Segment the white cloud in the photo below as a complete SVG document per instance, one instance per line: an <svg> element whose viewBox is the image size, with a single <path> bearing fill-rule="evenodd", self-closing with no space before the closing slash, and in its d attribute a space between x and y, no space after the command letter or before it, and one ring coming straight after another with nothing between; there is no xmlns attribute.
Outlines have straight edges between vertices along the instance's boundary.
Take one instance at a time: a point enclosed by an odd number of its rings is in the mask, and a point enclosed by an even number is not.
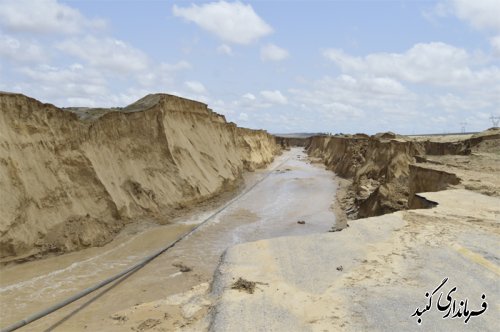
<svg viewBox="0 0 500 332"><path fill-rule="evenodd" d="M17 62L37 62L39 63L47 60L48 57L46 53L38 43L21 40L7 35L0 34L0 58L6 58L12 61Z"/></svg>
<svg viewBox="0 0 500 332"><path fill-rule="evenodd" d="M12 31L19 31L35 33L75 34L89 28L101 28L105 26L105 21L98 19L89 19L83 16L78 10L54 0L2 0L0 8L0 26Z"/></svg>
<svg viewBox="0 0 500 332"><path fill-rule="evenodd" d="M232 56L233 55L231 47L225 44L221 44L217 49L217 51L220 55L221 54Z"/></svg>
<svg viewBox="0 0 500 332"><path fill-rule="evenodd" d="M366 82L370 87L370 90L376 93L382 94L393 95L399 95L407 93L408 91L400 82L394 79L386 77L375 77L373 78L363 79L362 82Z"/></svg>
<svg viewBox="0 0 500 332"><path fill-rule="evenodd" d="M347 54L341 49L328 49L323 52L323 56L330 60L334 62L341 68L345 70L357 70L355 71L363 70L364 68L363 60L358 57L354 57Z"/></svg>
<svg viewBox="0 0 500 332"><path fill-rule="evenodd" d="M271 91L265 90L260 92L263 98L272 103L277 104L286 104L288 101L286 97L278 90Z"/></svg>
<svg viewBox="0 0 500 332"><path fill-rule="evenodd" d="M203 84L197 81L186 81L185 84L192 92L199 94L206 94L207 92L207 90Z"/></svg>
<svg viewBox="0 0 500 332"><path fill-rule="evenodd" d="M163 91L169 86L173 86L175 82L175 74L182 71L187 70L192 68L191 64L184 60L182 60L175 63L167 63L163 62L159 64L150 64L148 68L144 70L134 73L133 77L142 87L152 89L159 89L159 91Z"/></svg>
<svg viewBox="0 0 500 332"><path fill-rule="evenodd" d="M9 87L9 91L20 92L45 102L51 102L58 106L108 107L125 106L151 92L150 88L146 90L132 84L136 81L132 80L128 88L124 89L115 90L112 81L107 79L101 71L77 63L67 66L57 66L42 65L31 68L27 67L18 68L17 72L25 77L25 80Z"/></svg>
<svg viewBox="0 0 500 332"><path fill-rule="evenodd" d="M490 40L491 47L494 55L500 56L500 1L496 0L442 0L441 2L437 3L431 11L423 15L432 19L434 15L440 17L444 17L453 15L466 22L467 22L476 29L485 31L494 35Z"/></svg>
<svg viewBox="0 0 500 332"><path fill-rule="evenodd" d="M423 15L432 19L433 16L442 17L453 15L466 22L467 22L476 29L485 31L488 33L493 33L494 37L490 38L490 42L494 54L500 57L500 1L496 0L442 0L441 2L437 3L431 11Z"/></svg>
<svg viewBox="0 0 500 332"><path fill-rule="evenodd" d="M479 29L492 29L500 32L500 1L496 0L452 0L447 3L452 9L457 17L468 22L475 27Z"/></svg>
<svg viewBox="0 0 500 332"><path fill-rule="evenodd" d="M300 109L309 112L311 116L319 116L320 120L315 122L334 128L350 128L353 132L359 125L366 131L392 130L409 133L414 132L442 132L445 128L441 127L443 123L456 124L466 118L476 130L485 127L485 119L475 119L475 113L495 113L500 103L500 70L495 59L486 57L479 52L469 53L464 49L441 43L414 44L409 50L399 53L375 53L362 56L354 56L337 49L330 49L323 52L324 56L338 66L342 73L334 78L328 76L310 83L303 83L301 89L288 89L291 106L299 105ZM367 117L371 120L363 122Z"/></svg>
<svg viewBox="0 0 500 332"><path fill-rule="evenodd" d="M267 44L261 48L260 55L262 60L265 61L280 61L286 59L289 55L288 51L273 44Z"/></svg>
<svg viewBox="0 0 500 332"><path fill-rule="evenodd" d="M89 68L85 68L83 65L76 63L66 67L57 67L46 65L42 65L35 68L24 67L19 70L30 78L39 82L52 83L60 83L67 82L71 84L79 78L81 82L83 82L94 85L101 85L105 83L103 76L97 71ZM87 73L86 76L82 74Z"/></svg>
<svg viewBox="0 0 500 332"><path fill-rule="evenodd" d="M173 11L174 15L195 23L202 28L214 34L225 42L241 44L249 44L272 32L272 28L256 14L251 5L246 5L238 1L230 3L222 1L199 5L193 4L189 7L183 7L173 6Z"/></svg>
<svg viewBox="0 0 500 332"><path fill-rule="evenodd" d="M239 120L243 121L247 121L248 119L248 114L243 112L239 114Z"/></svg>
<svg viewBox="0 0 500 332"><path fill-rule="evenodd" d="M27 83L22 83L23 91L37 97L42 97L45 99L54 99L58 101L63 99L68 100L72 98L92 98L97 99L101 96L105 95L109 92L106 80L100 72L90 68L86 68L80 64L74 64L67 67L58 67L43 65L34 68L24 67L18 70L23 75L28 78Z"/></svg>
<svg viewBox="0 0 500 332"><path fill-rule="evenodd" d="M352 105L334 101L335 102L328 103L323 105L324 110L323 115L330 119L337 120L340 116L354 118L358 118L363 116L364 112L360 109Z"/></svg>
<svg viewBox="0 0 500 332"><path fill-rule="evenodd" d="M183 81L177 78L180 72L192 68L191 64L184 60L176 62L155 62L142 51L123 41L110 36L105 29L97 30L104 27L104 21L89 19L70 5L62 4L55 0L12 1L8 0L0 0L0 58L2 73L1 86L3 90L20 92L41 100L61 106L123 106L151 92L170 92L181 86ZM196 99L201 100L205 96L193 95ZM194 90L201 91L199 86L194 86ZM191 91L186 88L184 92Z"/></svg>
<svg viewBox="0 0 500 332"><path fill-rule="evenodd" d="M492 47L495 54L495 55L500 56L500 35L497 36L490 39L490 43Z"/></svg>
<svg viewBox="0 0 500 332"><path fill-rule="evenodd" d="M210 105L217 113L222 114L226 116L233 116L234 113L235 115L235 111L227 108L227 104L224 100L218 99L214 99L216 100L211 101Z"/></svg>
<svg viewBox="0 0 500 332"><path fill-rule="evenodd" d="M500 82L500 68L493 66L488 67L482 66L480 70L473 68L479 65L480 61L463 49L439 42L431 43L418 43L404 53L375 53L360 57L351 56L339 49L329 49L323 52L324 56L338 65L341 70L348 73L363 73L375 76L389 77L413 83L421 83L445 86L458 86L465 87L474 84L494 84Z"/></svg>
<svg viewBox="0 0 500 332"><path fill-rule="evenodd" d="M490 102L482 98L474 98L473 96L469 96L463 97L449 92L438 96L434 99L429 101L429 106L437 108L443 110L448 113L455 113L461 111L465 111L474 109L476 110L488 107Z"/></svg>
<svg viewBox="0 0 500 332"><path fill-rule="evenodd" d="M171 64L163 62L160 65L160 69L169 72L180 71L190 69L192 68L192 65L188 62L184 60L182 60L174 64Z"/></svg>
<svg viewBox="0 0 500 332"><path fill-rule="evenodd" d="M91 36L87 36L82 39L73 38L62 42L57 45L58 49L68 54L88 62L91 66L119 73L128 73L143 70L148 67L148 58L146 54L122 41L112 38L98 38Z"/></svg>
<svg viewBox="0 0 500 332"><path fill-rule="evenodd" d="M296 100L307 105L314 109L325 109L342 113L349 109L356 110L367 110L371 109L378 110L394 109L396 105L409 111L413 106L416 96L405 88L401 83L392 79L384 78L375 78L363 77L355 78L346 74L335 77L326 77L312 83L308 89L294 89L290 90Z"/></svg>
<svg viewBox="0 0 500 332"><path fill-rule="evenodd" d="M256 99L255 95L254 95L250 93L247 93L245 94L241 97L248 100L252 100L252 101Z"/></svg>
<svg viewBox="0 0 500 332"><path fill-rule="evenodd" d="M399 131L403 127L411 125L418 119L417 102L418 96L408 90L400 83L392 79L383 78L357 77L344 74L334 77L328 76L305 85L300 89L290 89L289 92L292 105L298 105L307 119L311 119L315 126L321 130L349 132L368 131L379 131L383 128ZM388 124L387 119L392 119Z"/></svg>

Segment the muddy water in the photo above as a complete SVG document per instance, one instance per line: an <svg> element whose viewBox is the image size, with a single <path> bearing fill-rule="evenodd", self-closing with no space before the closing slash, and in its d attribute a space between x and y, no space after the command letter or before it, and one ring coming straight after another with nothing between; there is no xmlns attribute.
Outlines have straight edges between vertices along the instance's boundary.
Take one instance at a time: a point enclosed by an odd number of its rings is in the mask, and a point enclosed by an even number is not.
<svg viewBox="0 0 500 332"><path fill-rule="evenodd" d="M138 304L152 301L185 291L201 282L209 282L220 258L225 249L233 244L279 236L326 232L335 224L335 216L330 208L336 189L333 174L320 165L310 164L302 149L294 148L276 159L267 169L250 173L245 176L246 187L251 186L272 170L271 174L247 193L233 202L230 206L177 245L91 303L87 303L93 295L87 297L29 326L24 330L42 330L53 327L57 330L101 330L109 324L111 314ZM1 326L5 326L32 313L47 307L126 268L150 253L171 242L211 215L216 209L188 217L173 225L158 226L147 222L126 229L115 241L101 248L95 248L16 266L2 268L0 283ZM180 263L191 268L191 272L181 273L174 263ZM302 219L306 224L297 224Z"/></svg>

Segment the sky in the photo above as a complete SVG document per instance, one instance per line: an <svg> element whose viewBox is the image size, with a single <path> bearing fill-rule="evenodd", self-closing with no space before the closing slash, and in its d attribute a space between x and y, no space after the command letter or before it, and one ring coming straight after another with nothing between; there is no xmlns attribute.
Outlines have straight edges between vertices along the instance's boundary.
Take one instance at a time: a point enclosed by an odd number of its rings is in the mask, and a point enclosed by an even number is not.
<svg viewBox="0 0 500 332"><path fill-rule="evenodd" d="M240 1L85 0L0 0L0 90L20 93L60 106L114 107L127 105L150 93L168 93L204 102L212 109L241 126L267 130L273 133L308 132L350 133L391 131L403 134L442 133L483 130L493 126L489 116L500 116L500 0L404 0Z"/></svg>

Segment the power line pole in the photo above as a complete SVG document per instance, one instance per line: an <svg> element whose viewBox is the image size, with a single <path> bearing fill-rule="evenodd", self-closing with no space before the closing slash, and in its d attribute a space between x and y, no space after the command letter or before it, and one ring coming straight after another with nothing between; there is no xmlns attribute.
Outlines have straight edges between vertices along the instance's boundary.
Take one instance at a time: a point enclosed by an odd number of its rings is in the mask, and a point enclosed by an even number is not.
<svg viewBox="0 0 500 332"><path fill-rule="evenodd" d="M467 124L467 122L462 122L460 123L461 127L461 132L464 133L465 133L465 129Z"/></svg>
<svg viewBox="0 0 500 332"><path fill-rule="evenodd" d="M498 126L500 122L500 116L495 116L491 115L489 119L492 121L493 127L498 127Z"/></svg>

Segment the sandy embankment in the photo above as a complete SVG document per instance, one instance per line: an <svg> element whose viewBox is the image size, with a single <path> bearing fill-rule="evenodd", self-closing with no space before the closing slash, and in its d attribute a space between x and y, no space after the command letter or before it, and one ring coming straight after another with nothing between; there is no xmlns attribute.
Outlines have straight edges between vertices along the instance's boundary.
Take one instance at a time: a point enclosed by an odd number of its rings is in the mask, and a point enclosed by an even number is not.
<svg viewBox="0 0 500 332"><path fill-rule="evenodd" d="M0 239L0 257L3 262L42 256L49 253L60 253L108 243L127 224L135 220L146 219L167 224L179 211L234 187L244 171L263 166L270 162L279 150L274 138L265 132L240 128L198 102L163 94L149 95L122 109L62 109L19 94L0 93Z"/></svg>
<svg viewBox="0 0 500 332"><path fill-rule="evenodd" d="M406 139L319 137L312 139L308 150L311 155L324 161L328 167L346 178L347 189L341 203L350 218L373 215L379 216L349 221L350 227L335 233L272 239L238 245L228 250L219 267L213 289L215 300L211 329L215 331L248 330L304 331L415 330L425 329L494 331L499 323L500 291L498 281L500 274L500 130L490 130L469 139L456 142L418 141ZM443 313L434 308L423 316L423 327L410 315L426 304L425 292L431 291L446 277L450 278L445 294L455 285L459 289L454 296L458 301L469 298L469 310L481 309L481 295L486 294L489 311L465 324L463 319L442 319ZM231 288L239 278L256 283L254 293ZM429 207L433 208L393 212L411 207Z"/></svg>
<svg viewBox="0 0 500 332"><path fill-rule="evenodd" d="M443 190L449 185L456 185L461 181L463 187L492 196L500 196L500 189L498 147L500 139L500 129L486 131L473 136L451 142L440 137L432 137L425 140L387 134L371 137L358 135L350 137L320 136L311 138L307 151L312 158L320 161L342 178L346 192L339 202L349 219L354 219L375 216L415 207L414 194L419 192Z"/></svg>
<svg viewBox="0 0 500 332"><path fill-rule="evenodd" d="M244 188L253 188L233 201L231 205L195 232L136 273L132 275L90 305L84 307L85 302L98 295L100 291L28 326L27 330L45 330L51 326L60 323L55 331L123 331L150 326L152 331L160 330L173 331L183 327L188 330L203 331L208 321L204 318L211 304L208 288L222 253L233 244L281 236L299 235L328 232L336 218L330 209L336 186L333 174L321 165L311 165L301 148L292 148L276 158L268 167L244 175ZM144 231L131 233L132 227L125 228L115 240L102 247L97 247L35 261L3 267L0 281L0 311L4 313L4 326L72 295L78 290L84 289L133 264L151 252L171 242L179 228L196 224L220 208L220 205L171 225L151 225ZM67 319L71 312L80 309L78 313ZM129 226L145 227L145 222ZM298 220L305 220L305 224L298 224ZM55 290L53 285L62 285Z"/></svg>

